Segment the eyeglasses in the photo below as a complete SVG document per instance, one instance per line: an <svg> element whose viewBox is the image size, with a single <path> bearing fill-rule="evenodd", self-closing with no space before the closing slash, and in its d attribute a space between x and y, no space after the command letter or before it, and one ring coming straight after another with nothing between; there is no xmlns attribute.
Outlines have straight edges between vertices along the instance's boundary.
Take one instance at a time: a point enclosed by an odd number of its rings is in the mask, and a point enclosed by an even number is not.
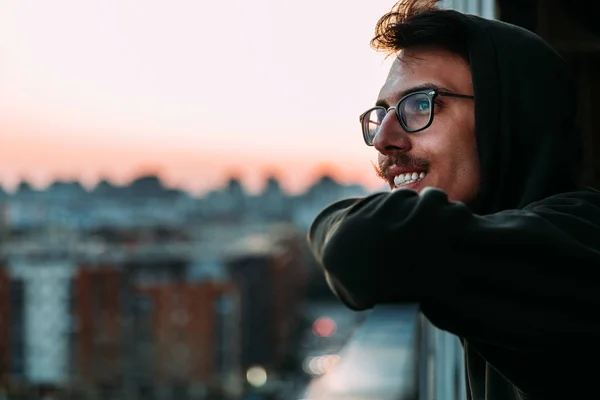
<svg viewBox="0 0 600 400"><path fill-rule="evenodd" d="M361 114L359 118L362 128L363 137L367 146L373 146L373 142L385 117L390 110L394 109L399 122L405 131L411 133L417 132L425 129L430 126L433 120L435 99L438 96L442 96L462 98L474 99L474 96L440 91L436 89L427 89L411 93L401 98L396 106L386 108L382 106L377 106L372 108Z"/></svg>

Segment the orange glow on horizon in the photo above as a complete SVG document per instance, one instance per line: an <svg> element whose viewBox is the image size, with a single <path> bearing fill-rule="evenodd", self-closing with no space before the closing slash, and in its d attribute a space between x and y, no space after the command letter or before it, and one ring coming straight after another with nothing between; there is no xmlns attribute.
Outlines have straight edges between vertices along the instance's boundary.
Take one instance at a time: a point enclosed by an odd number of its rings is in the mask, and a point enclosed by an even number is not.
<svg viewBox="0 0 600 400"><path fill-rule="evenodd" d="M151 174L159 176L168 186L182 188L194 193L201 193L221 187L230 177L239 177L250 192L260 191L268 177L275 176L287 192L298 193L326 174L345 184L361 184L370 189L381 187L382 181L373 174L370 158L350 155L330 162L325 155L296 154L262 154L256 153L223 155L215 152L200 153L193 150L161 149L156 146L124 146L112 147L107 144L89 144L58 141L43 137L33 140L25 135L22 140L14 139L0 147L0 181L6 188L13 189L22 178L37 187L44 187L55 180L79 180L89 188L103 178L119 184L125 184L139 176Z"/></svg>

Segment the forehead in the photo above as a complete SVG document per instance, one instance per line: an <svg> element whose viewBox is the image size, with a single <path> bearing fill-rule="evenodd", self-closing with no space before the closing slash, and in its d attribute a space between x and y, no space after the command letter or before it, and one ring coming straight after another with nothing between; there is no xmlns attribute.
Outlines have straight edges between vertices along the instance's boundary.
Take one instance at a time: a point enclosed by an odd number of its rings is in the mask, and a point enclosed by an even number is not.
<svg viewBox="0 0 600 400"><path fill-rule="evenodd" d="M453 92L464 94L473 94L471 74L469 64L459 55L440 49L417 49L402 51L394 61L391 67L386 80L380 91L378 99L388 104L396 103L404 94L411 92L414 87L431 84Z"/></svg>

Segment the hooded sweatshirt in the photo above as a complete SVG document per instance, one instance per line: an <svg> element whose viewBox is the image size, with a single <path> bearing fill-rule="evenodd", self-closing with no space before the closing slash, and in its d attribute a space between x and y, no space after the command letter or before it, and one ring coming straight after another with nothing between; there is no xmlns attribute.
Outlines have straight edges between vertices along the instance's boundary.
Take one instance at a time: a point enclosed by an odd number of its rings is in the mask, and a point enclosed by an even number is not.
<svg viewBox="0 0 600 400"><path fill-rule="evenodd" d="M464 347L469 400L582 399L599 397L600 320L600 191L578 186L583 141L575 126L575 94L564 60L536 34L509 24L458 13L468 48L475 95L475 126L481 173L480 189L477 204L469 207L459 202L450 202L442 190L428 187L419 194L408 189L342 200L323 209L309 229L309 244L333 292L351 309L364 310L385 303L417 302L425 316L437 327L460 337Z"/></svg>

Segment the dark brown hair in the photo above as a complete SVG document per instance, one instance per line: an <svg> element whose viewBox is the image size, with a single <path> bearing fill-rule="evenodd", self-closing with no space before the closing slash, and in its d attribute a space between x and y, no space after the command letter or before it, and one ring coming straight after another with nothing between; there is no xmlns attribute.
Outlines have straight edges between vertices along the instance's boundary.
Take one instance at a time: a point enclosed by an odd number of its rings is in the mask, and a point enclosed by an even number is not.
<svg viewBox="0 0 600 400"><path fill-rule="evenodd" d="M375 35L371 41L371 45L375 50L384 52L390 55L405 49L417 47L437 47L458 54L468 62L469 58L467 45L459 15L456 11L440 9L437 6L438 0L400 0L390 11L380 18L376 25Z"/></svg>

